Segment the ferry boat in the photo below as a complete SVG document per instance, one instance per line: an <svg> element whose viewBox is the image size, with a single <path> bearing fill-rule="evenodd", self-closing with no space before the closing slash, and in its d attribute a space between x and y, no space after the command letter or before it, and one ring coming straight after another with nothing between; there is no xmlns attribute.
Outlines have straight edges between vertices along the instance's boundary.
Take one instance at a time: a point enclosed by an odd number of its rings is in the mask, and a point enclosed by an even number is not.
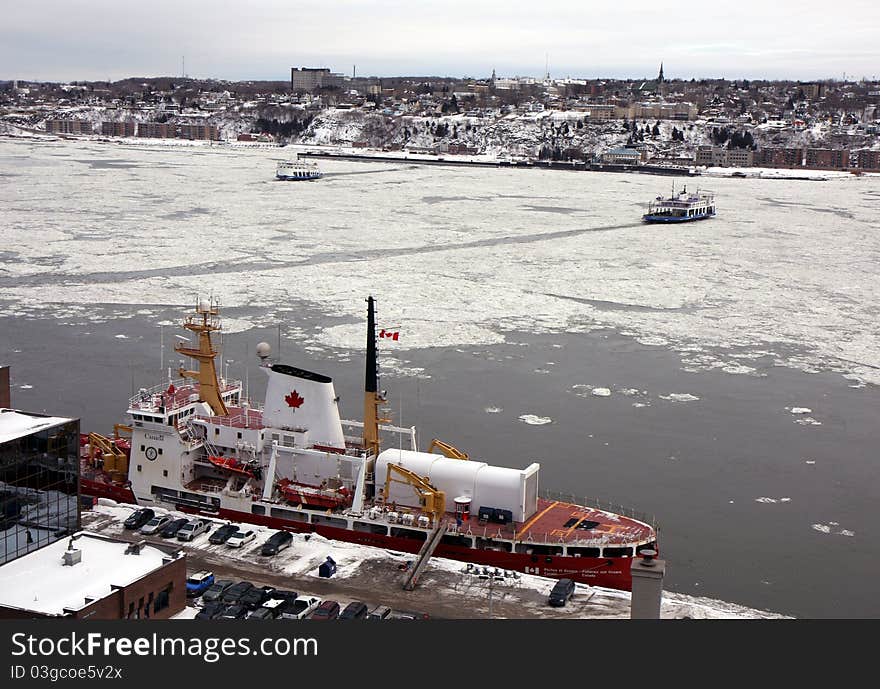
<svg viewBox="0 0 880 689"><path fill-rule="evenodd" d="M293 158L278 162L276 169L276 179L283 181L311 180L320 179L323 175L315 163L311 162L301 161L298 157L294 152Z"/></svg>
<svg viewBox="0 0 880 689"><path fill-rule="evenodd" d="M681 192L675 193L674 188L671 196L667 198L659 196L649 204L648 211L643 216L643 221L647 223L679 223L700 220L712 217L716 214L714 194L710 192L702 192L688 193L686 185Z"/></svg>
<svg viewBox="0 0 880 689"><path fill-rule="evenodd" d="M142 390L128 401L128 424L117 425L114 439L94 434L82 437L81 492L90 495L298 532L316 532L328 538L410 553L427 552L464 562L626 590L631 590L631 559L658 548L656 526L644 517L539 493L539 463L521 469L487 464L435 438L426 452L418 450L416 429L390 425L379 384L374 299L367 299L367 343L362 421L342 421L332 379L323 374L270 360L270 345L261 342L256 349L268 382L263 406L252 405L243 395L242 383L218 377L214 359L220 354L211 338L221 329L218 304L200 302L183 326L198 337L198 346L176 343L175 351L198 362L196 370L179 369L180 380Z"/></svg>

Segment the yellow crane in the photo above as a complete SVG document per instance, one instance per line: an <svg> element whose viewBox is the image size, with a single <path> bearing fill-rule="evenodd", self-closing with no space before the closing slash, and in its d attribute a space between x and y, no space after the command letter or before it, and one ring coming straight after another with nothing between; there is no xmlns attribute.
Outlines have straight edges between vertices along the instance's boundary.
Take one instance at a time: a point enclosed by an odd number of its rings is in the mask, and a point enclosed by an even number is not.
<svg viewBox="0 0 880 689"><path fill-rule="evenodd" d="M446 457L464 460L469 460L469 455L466 453L459 450L455 447L437 438L433 438L427 453L433 452L435 448L439 448Z"/></svg>
<svg viewBox="0 0 880 689"><path fill-rule="evenodd" d="M96 433L90 433L88 437L89 449L89 463L95 467L95 459L98 454L102 461L101 466L112 478L124 480L127 476L128 466L128 460L124 451L117 446L115 442L104 436Z"/></svg>
<svg viewBox="0 0 880 689"><path fill-rule="evenodd" d="M383 494L387 505L392 481L411 485L419 498L419 504L425 512L431 514L435 523L439 521L445 512L446 497L444 492L435 488L426 477L422 477L415 473L401 466L391 463L387 463L387 474ZM392 474L397 474L402 478L392 478Z"/></svg>

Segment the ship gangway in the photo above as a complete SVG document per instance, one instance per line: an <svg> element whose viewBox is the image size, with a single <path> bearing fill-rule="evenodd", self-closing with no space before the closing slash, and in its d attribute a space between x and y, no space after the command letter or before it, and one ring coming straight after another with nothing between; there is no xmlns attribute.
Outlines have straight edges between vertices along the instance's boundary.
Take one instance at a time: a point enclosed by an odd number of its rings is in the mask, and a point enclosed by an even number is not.
<svg viewBox="0 0 880 689"><path fill-rule="evenodd" d="M437 547L441 541L446 532L446 524L443 520L438 520L438 524L429 535L419 552L414 565L407 575L403 586L404 590L410 591L414 589L420 577Z"/></svg>

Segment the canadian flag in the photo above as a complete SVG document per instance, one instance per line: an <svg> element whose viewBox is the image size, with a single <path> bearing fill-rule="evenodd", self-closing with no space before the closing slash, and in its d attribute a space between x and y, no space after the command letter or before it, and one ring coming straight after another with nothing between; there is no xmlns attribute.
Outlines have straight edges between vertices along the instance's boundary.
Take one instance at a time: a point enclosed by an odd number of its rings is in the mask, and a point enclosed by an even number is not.
<svg viewBox="0 0 880 689"><path fill-rule="evenodd" d="M380 338L388 338L397 341L399 338L399 331L395 330L387 330L383 328L380 332L379 335Z"/></svg>

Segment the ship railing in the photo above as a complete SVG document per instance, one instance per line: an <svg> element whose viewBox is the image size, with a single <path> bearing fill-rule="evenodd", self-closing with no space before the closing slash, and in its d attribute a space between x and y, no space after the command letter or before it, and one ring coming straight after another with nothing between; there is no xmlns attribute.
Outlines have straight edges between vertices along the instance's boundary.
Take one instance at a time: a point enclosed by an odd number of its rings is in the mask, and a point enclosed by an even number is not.
<svg viewBox="0 0 880 689"><path fill-rule="evenodd" d="M410 450L417 451L417 432L415 426L407 427L402 427L391 425L379 424L379 430L381 431L396 434L400 437L409 436L410 442ZM362 421L348 420L341 420L341 424L345 427L354 428L363 428L364 425Z"/></svg>
<svg viewBox="0 0 880 689"><path fill-rule="evenodd" d="M233 416L218 416L196 415L194 418L203 420L211 424L233 427L259 429L261 423L255 420L250 413L247 418L244 414L238 414ZM258 412L261 410L255 410L251 408L251 412Z"/></svg>
<svg viewBox="0 0 880 689"><path fill-rule="evenodd" d="M165 394L165 410L173 410L191 403L189 396L180 400L178 394L168 395L168 388L174 383L166 382L147 388L140 389L138 393L129 399L129 409L144 409L143 405L148 404L150 408L156 407L153 402ZM220 380L220 394L237 389L242 390L242 380ZM198 394L198 385L190 383L183 383L179 386L174 386L178 391L182 389L191 389L194 394Z"/></svg>
<svg viewBox="0 0 880 689"><path fill-rule="evenodd" d="M545 489L538 492L540 497L549 500L568 503L587 507L623 516L648 524L656 530L658 526L655 516L636 511L631 508L598 498L579 497L573 494Z"/></svg>

